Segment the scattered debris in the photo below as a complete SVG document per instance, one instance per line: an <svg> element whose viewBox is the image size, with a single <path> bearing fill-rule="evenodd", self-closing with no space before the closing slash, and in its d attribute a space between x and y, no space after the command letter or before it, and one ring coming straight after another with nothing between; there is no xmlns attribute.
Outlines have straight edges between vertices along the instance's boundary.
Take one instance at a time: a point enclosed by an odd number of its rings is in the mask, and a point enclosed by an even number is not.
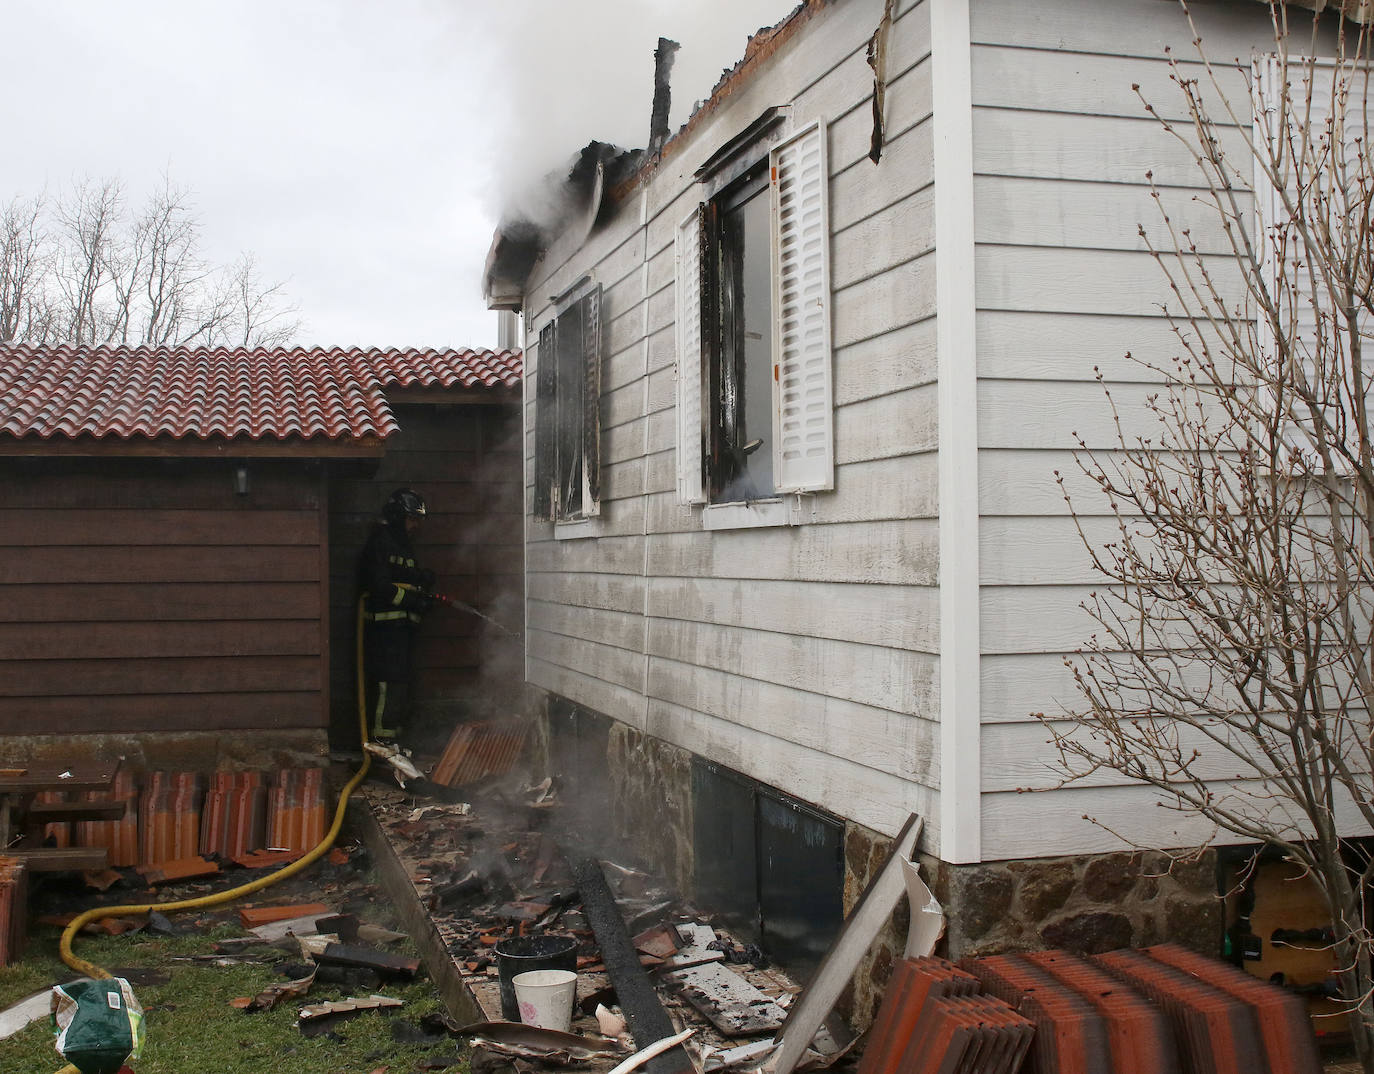
<svg viewBox="0 0 1374 1074"><path fill-rule="evenodd" d="M932 955L936 945L945 932L946 920L940 905L919 875L919 864L903 859L901 863L911 912L911 917L904 957L908 959Z"/></svg>
<svg viewBox="0 0 1374 1074"><path fill-rule="evenodd" d="M215 875L220 871L218 864L203 857L196 856L158 862L157 864L138 867L136 871L151 885L178 882L190 879Z"/></svg>
<svg viewBox="0 0 1374 1074"><path fill-rule="evenodd" d="M268 986L251 999L242 1009L247 1012L270 1010L282 1001L290 999L300 999L308 994L316 979L316 970L312 971L306 975L293 980Z"/></svg>
<svg viewBox="0 0 1374 1074"><path fill-rule="evenodd" d="M298 1014L298 1026L305 1037L315 1037L327 1032L340 1022L348 1020L367 1011L404 1006L402 1001L392 997L374 995L367 997L359 997L302 1007Z"/></svg>
<svg viewBox="0 0 1374 1074"><path fill-rule="evenodd" d="M610 1074L627 1074L660 1055L678 1046L695 1034L696 1030L690 1028L652 1043L613 1068Z"/></svg>
<svg viewBox="0 0 1374 1074"><path fill-rule="evenodd" d="M680 989L685 998L724 1035L731 1038L775 1032L783 1023L786 1013L778 1004L736 973L720 963L709 964L677 970L665 975L665 979Z"/></svg>
<svg viewBox="0 0 1374 1074"><path fill-rule="evenodd" d="M288 936L304 936L317 934L322 931L317 923L332 916L329 911L316 914L307 914L303 916L285 918L249 928L250 932L262 942L270 943Z"/></svg>
<svg viewBox="0 0 1374 1074"><path fill-rule="evenodd" d="M384 977L401 977L412 978L419 972L421 964L419 959L390 953L361 946L330 942L314 955L316 961L323 964L331 964L371 969Z"/></svg>
<svg viewBox="0 0 1374 1074"><path fill-rule="evenodd" d="M594 931L631 1034L641 1047L647 1047L673 1035L675 1030L657 995L653 984L642 966L599 864L595 859L585 859L574 866L574 876L583 898L584 911ZM685 1051L679 1049L666 1051L653 1059L653 1074L674 1074L693 1071L693 1066Z"/></svg>
<svg viewBox="0 0 1374 1074"><path fill-rule="evenodd" d="M623 1052L617 1041L525 1025L521 1023L500 1021L479 1023L459 1028L457 1034L470 1037L472 1047L483 1047L510 1055L556 1062L580 1061L621 1056Z"/></svg>
<svg viewBox="0 0 1374 1074"><path fill-rule="evenodd" d="M324 916L331 913L329 907L321 903L303 903L270 906L246 907L240 910L240 922L245 929L253 929L272 923L302 918L308 916Z"/></svg>

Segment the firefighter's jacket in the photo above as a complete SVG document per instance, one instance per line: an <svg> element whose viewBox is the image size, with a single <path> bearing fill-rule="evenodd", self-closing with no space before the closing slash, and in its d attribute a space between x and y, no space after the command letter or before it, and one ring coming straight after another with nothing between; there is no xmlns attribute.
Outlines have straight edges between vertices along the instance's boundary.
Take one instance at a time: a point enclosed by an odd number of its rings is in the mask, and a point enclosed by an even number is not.
<svg viewBox="0 0 1374 1074"><path fill-rule="evenodd" d="M412 547L401 526L381 524L374 527L363 549L359 564L359 582L364 595L364 638L365 674L370 681L407 682L410 677L410 651L413 632L432 601L421 589L433 576L416 565Z"/></svg>

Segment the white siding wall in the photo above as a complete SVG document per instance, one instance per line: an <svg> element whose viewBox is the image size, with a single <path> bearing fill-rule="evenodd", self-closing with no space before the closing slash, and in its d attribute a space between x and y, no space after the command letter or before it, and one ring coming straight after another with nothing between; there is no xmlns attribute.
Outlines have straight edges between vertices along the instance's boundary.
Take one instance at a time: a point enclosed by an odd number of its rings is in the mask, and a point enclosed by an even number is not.
<svg viewBox="0 0 1374 1074"><path fill-rule="evenodd" d="M613 223L580 246L569 236L549 250L527 287L527 340L553 313L548 299L589 271L604 289L603 500L598 536L559 540L550 524L531 522L528 531L528 681L890 835L914 809L937 832L938 611L934 284L928 15L921 0L901 1L888 45L887 144L878 166L869 161L872 77L864 52L884 8L880 0L848 0L828 7L669 156ZM675 495L673 238L676 226L699 196L691 174L715 149L769 106L791 103L794 129L819 116L828 123L835 395L836 490L803 499L801 525L722 532L702 531L700 509L678 505ZM533 378L540 354L527 351L526 485L533 477Z"/></svg>
<svg viewBox="0 0 1374 1074"><path fill-rule="evenodd" d="M1122 356L1166 357L1176 350L1158 305L1166 300L1163 278L1136 231L1139 224L1159 231L1145 176L1152 169L1176 221L1191 227L1205 252L1222 252L1201 208L1189 201L1201 177L1174 141L1144 111L1133 83L1169 118L1180 115L1180 95L1168 80L1165 45L1182 58L1194 55L1178 5L1149 0L973 0L973 60L979 459L983 858L988 860L1123 848L1120 840L1081 818L1087 813L1128 836L1163 845L1183 845L1206 834L1185 828L1176 814L1150 806L1150 793L1103 776L1088 788L1019 795L1018 788L1053 788L1055 754L1031 713L1060 711L1078 700L1063 660L1092 630L1079 605L1095 583L1053 473L1064 472L1081 511L1102 515L1106 509L1081 477L1072 454L1076 432L1097 448L1114 442L1109 413L1093 372L1097 365L1112 382L1113 397L1129 415L1149 389L1146 376ZM1196 6L1209 53L1223 60L1268 44L1265 8L1240 3ZM1234 101L1248 110L1247 90L1237 81Z"/></svg>

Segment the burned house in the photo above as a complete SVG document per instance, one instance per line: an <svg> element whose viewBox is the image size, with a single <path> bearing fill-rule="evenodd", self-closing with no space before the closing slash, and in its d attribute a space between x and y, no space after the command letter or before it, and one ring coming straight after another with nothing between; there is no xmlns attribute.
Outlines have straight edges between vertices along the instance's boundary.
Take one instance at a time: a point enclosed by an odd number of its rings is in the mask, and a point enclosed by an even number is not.
<svg viewBox="0 0 1374 1074"><path fill-rule="evenodd" d="M1168 935L1213 948L1222 929L1210 859L1159 878L1119 837L1160 848L1189 845L1204 836L1122 777L1057 789L1053 747L1035 717L1075 697L1066 662L1091 627L1080 606L1095 581L1054 473L1072 469L1077 434L1092 446L1112 439L1096 366L1134 399L1147 391L1121 356L1171 353L1165 283L1136 230L1156 217L1148 181L1184 191L1199 182L1193 161L1142 108L1135 84L1154 100L1169 99L1166 47L1187 48L1190 29L1175 7L1154 1L812 0L751 40L747 54L657 153L629 158L631 175L581 184L582 209L536 237L516 222L496 233L485 278L490 305L521 310L526 334L527 680L544 693L552 743L567 773L610 796L612 833L670 871L704 902L735 910L781 949L824 934L871 869L873 853L914 811L926 820L920 849L950 910L952 952L1052 943L1140 943ZM1217 56L1245 56L1274 47L1267 6L1242 0L1195 5L1200 28Z"/></svg>
<svg viewBox="0 0 1374 1074"><path fill-rule="evenodd" d="M355 562L369 526L391 489L407 483L425 489L431 513L420 549L450 595L486 607L520 587L519 499L512 434L521 357L514 351L197 347L0 345L0 535L6 552L0 578L0 743L10 761L124 757L131 766L215 767L321 761L329 743L356 748L357 720L353 684ZM456 614L438 619L421 646L417 705L441 739L456 721L505 701L519 646Z"/></svg>

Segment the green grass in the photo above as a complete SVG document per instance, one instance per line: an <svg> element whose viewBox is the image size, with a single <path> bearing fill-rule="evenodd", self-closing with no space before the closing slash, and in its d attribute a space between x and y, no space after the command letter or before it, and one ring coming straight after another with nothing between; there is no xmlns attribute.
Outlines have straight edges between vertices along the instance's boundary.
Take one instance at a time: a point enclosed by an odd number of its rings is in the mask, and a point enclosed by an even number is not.
<svg viewBox="0 0 1374 1074"><path fill-rule="evenodd" d="M384 1066L390 1074L409 1074L425 1057L454 1056L460 1048L452 1039L433 1044L402 1044L393 1040L390 1023L394 1018L414 1023L424 1014L443 1009L428 978L400 986L386 984L375 991L404 1001L405 1006L384 1012L370 1011L335 1027L336 1037L304 1038L294 1025L300 1005L347 998L337 986L315 986L305 1000L289 1001L267 1012L244 1013L229 1005L235 997L253 996L268 985L286 980L267 962L225 967L204 963L171 961L173 957L209 953L216 938L241 932L231 927L198 934L167 937L134 933L119 937L77 938L76 954L106 969L147 967L170 975L169 983L134 987L146 1015L147 1040L141 1057L132 1066L140 1074L366 1074ZM24 962L0 970L0 1009L74 975L57 957L59 929L35 930ZM0 1044L0 1070L10 1074L51 1074L63 1066L46 1017Z"/></svg>

